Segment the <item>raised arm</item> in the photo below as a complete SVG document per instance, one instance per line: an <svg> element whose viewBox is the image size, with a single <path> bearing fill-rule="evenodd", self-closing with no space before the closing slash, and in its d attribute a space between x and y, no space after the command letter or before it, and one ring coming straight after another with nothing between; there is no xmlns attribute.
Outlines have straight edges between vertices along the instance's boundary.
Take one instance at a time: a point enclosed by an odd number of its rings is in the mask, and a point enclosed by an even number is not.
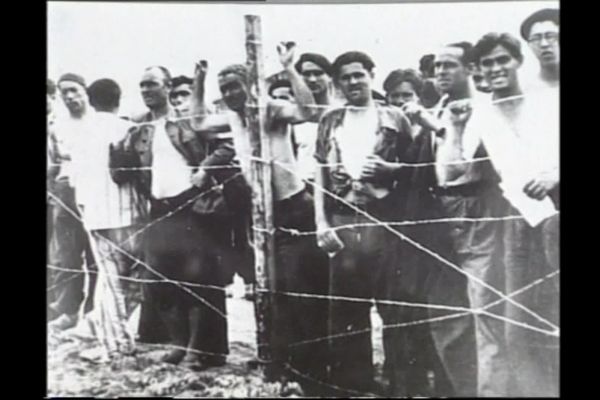
<svg viewBox="0 0 600 400"><path fill-rule="evenodd" d="M196 64L194 80L192 91L191 106L190 105L191 113L190 122L193 130L201 134L205 133L209 134L214 133L226 132L230 130L228 119L226 115L220 114L209 114L205 102L205 82L208 65L206 61L202 60Z"/></svg>
<svg viewBox="0 0 600 400"><path fill-rule="evenodd" d="M314 107L315 103L313 95L303 79L294 68L294 56L295 44L291 43L281 43L277 48L279 55L280 61L292 86L296 103L284 101L269 101L269 114L274 121L295 123L307 121L307 120L316 121L318 117L318 110Z"/></svg>

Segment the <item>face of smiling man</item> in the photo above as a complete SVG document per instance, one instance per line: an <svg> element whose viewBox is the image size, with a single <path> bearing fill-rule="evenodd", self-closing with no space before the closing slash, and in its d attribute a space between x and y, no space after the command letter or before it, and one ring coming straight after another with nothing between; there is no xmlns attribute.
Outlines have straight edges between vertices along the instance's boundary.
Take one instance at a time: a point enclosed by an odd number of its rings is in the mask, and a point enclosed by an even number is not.
<svg viewBox="0 0 600 400"><path fill-rule="evenodd" d="M498 96L509 95L518 88L518 76L517 71L521 64L515 57L513 57L507 49L501 45L496 45L491 51L480 58L479 65L482 73L489 85L492 91Z"/></svg>

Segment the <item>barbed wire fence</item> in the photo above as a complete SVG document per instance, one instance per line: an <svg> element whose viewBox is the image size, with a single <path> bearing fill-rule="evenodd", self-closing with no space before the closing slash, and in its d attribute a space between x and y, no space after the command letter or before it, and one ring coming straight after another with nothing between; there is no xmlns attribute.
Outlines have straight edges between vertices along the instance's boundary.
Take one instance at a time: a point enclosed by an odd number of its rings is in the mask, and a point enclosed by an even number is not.
<svg viewBox="0 0 600 400"><path fill-rule="evenodd" d="M494 222L501 223L505 221L524 219L519 215L508 215L500 217L470 218L445 218L397 221L381 221L362 209L355 206L334 193L306 179L302 179L306 184L333 200L342 204L371 222L331 227L335 231L367 227L380 227L419 252L462 275L473 285L481 285L499 298L479 308L475 308L405 301L282 291L276 290L265 281L256 285L257 300L262 295L279 295L296 298L325 300L329 302L352 302L453 312L452 314L381 326L383 330L400 329L455 319L470 315L489 317L542 335L560 338L560 327L516 300L516 296L525 293L558 276L560 271L553 271L510 293L506 293L464 270L454 263L408 235L393 228L405 226L417 226L461 222L465 223ZM88 279L93 274L102 275L108 284L112 282L107 288L110 297L116 289L114 282L118 281L157 285L174 285L223 318L227 318L227 314L218 309L202 296L190 289L199 288L225 292L225 287L171 279L141 258L124 249L124 244L142 235L152 226L180 212L210 192L222 189L243 173L238 172L226 180L203 191L163 216L152 220L117 244L105 237L99 236L110 247L130 260L133 265L138 265L150 272L157 279L145 279L120 275L117 271L108 271L96 262L97 269L86 266L81 270L74 270L54 265L47 265L48 270L73 273L67 279L76 279L77 275L84 274ZM260 239L273 241L273 237L278 231L298 237L316 235L318 231L303 231L283 226L271 226L263 219L255 219L252 228L255 233L252 244L256 252L265 252L257 243ZM504 303L510 304L544 325L546 329L491 312L488 310ZM256 169L265 172L277 167L298 175L292 165L274 160L269 157L254 156L250 160ZM322 341L328 341L373 332L371 328L323 336L288 344L291 349ZM363 392L341 387L314 378L299 371L287 363L286 368L295 375L321 385L355 395L377 397L375 393ZM272 346L264 336L258 335L257 340L258 359L266 363L270 361L270 353L261 350ZM48 191L48 197L86 226L80 212L72 209L53 193ZM151 347L163 349L179 349L206 355L226 356L227 354L206 352L168 344L150 344ZM442 163L431 162L427 163L402 163L405 168L425 168ZM239 165L189 167L210 170L239 169ZM475 163L489 160L489 156L452 163ZM118 170L143 171L153 167L134 167L130 168L112 168ZM249 39L246 46L260 46L260 40ZM249 107L259 114L265 107L259 104ZM53 290L67 281L53 283L46 291ZM318 168L336 167L340 164L317 164ZM263 255L254 263L268 262L268 256ZM111 325L115 320L104 318L102 322ZM271 185L269 178L259 184ZM80 309L82 314L89 292ZM265 270L257 271L264 275Z"/></svg>

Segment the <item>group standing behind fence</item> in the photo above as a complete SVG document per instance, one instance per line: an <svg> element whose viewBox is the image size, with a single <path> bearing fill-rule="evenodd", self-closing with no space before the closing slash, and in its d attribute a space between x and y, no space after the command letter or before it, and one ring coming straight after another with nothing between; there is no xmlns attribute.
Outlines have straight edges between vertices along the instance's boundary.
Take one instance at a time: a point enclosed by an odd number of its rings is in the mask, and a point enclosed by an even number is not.
<svg viewBox="0 0 600 400"><path fill-rule="evenodd" d="M86 322L110 357L135 352L135 341L170 345L172 350L163 361L199 370L225 365L228 352L226 290L237 272L249 286L255 281L252 238L265 232L252 224L252 162L271 165L276 272L269 340L272 356L270 378L299 380L307 395L472 396L557 396L558 388L559 71L559 10L543 9L524 20L520 31L540 63L538 80L528 85L518 79L523 57L520 40L510 34L487 33L474 46L467 42L452 43L421 59L421 71L402 69L392 71L384 82L385 97L373 89L374 61L365 52L348 51L331 62L318 53L303 53L296 61L293 43L282 43L277 49L286 77L271 85L263 114L248 113L252 93L248 66L234 63L217 73L224 107L215 111L204 101L206 62L197 63L193 77L172 77L166 67L154 66L144 69L139 89L148 112L131 118L118 117L121 90L115 81L103 78L87 86L84 78L71 72L48 84L48 175L49 317L51 329L64 330ZM374 303L383 321L384 377L376 383L369 312ZM266 131L272 158L256 158L250 133L260 125ZM52 100L57 89L70 115L54 119ZM126 323L141 296L138 332L131 332Z"/></svg>

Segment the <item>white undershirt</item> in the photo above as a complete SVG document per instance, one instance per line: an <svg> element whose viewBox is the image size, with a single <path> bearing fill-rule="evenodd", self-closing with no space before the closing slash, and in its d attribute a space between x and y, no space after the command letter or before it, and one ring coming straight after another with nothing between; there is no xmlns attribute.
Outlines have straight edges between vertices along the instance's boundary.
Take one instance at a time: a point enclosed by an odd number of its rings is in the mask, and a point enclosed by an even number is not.
<svg viewBox="0 0 600 400"><path fill-rule="evenodd" d="M348 174L355 180L359 179L364 165L365 165L367 156L374 154L377 137L378 118L377 111L373 104L365 109L347 108L342 125L333 132L335 136L340 148L342 156L342 162Z"/></svg>
<svg viewBox="0 0 600 400"><path fill-rule="evenodd" d="M192 171L183 155L176 149L167 135L164 118L152 123L156 128L152 144L152 195L158 199L172 197L178 195L191 187L191 180Z"/></svg>

